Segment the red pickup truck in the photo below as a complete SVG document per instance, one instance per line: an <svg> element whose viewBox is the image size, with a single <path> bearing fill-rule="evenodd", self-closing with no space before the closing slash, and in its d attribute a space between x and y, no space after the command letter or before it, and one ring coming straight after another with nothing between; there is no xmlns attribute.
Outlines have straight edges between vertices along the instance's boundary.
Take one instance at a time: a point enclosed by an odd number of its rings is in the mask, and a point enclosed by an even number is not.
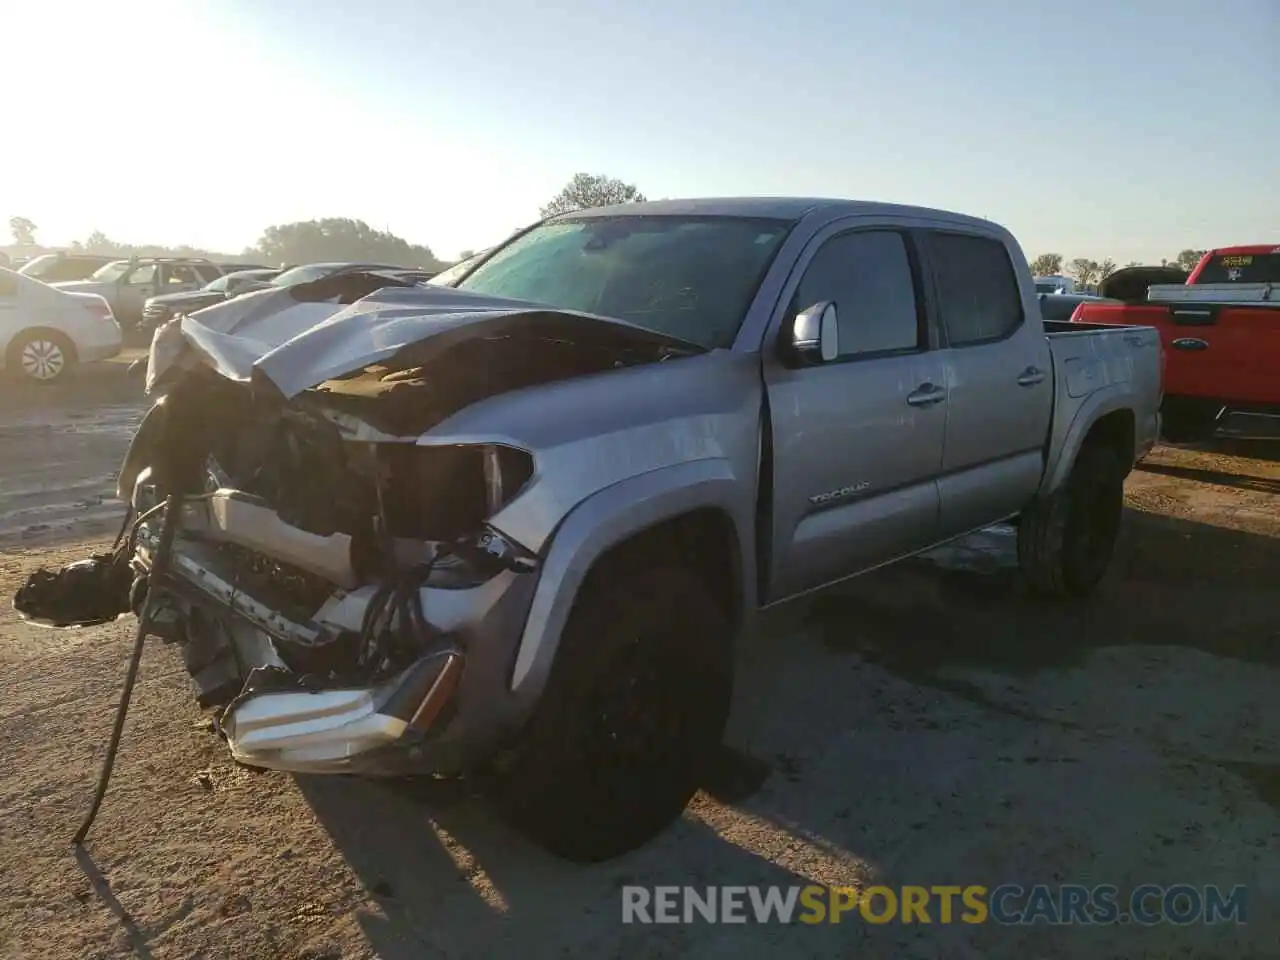
<svg viewBox="0 0 1280 960"><path fill-rule="evenodd" d="M1103 283L1098 294L1113 301L1083 301L1070 318L1072 322L1105 325L1148 325L1159 329L1164 353L1163 436L1171 442L1190 442L1210 437L1226 411L1280 415L1280 245L1231 246L1207 252L1190 274L1170 267L1135 267L1118 271Z"/></svg>

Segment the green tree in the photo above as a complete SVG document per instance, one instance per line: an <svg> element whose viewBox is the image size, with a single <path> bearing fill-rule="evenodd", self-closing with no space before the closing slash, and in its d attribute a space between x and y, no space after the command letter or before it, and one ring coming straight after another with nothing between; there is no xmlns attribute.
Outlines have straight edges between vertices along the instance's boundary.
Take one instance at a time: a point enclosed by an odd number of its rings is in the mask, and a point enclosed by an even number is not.
<svg viewBox="0 0 1280 960"><path fill-rule="evenodd" d="M256 246L245 252L271 264L283 263L296 264L327 261L363 261L433 269L443 266L428 247L411 243L391 233L374 229L363 221L349 218L326 218L271 226L263 232Z"/></svg>
<svg viewBox="0 0 1280 960"><path fill-rule="evenodd" d="M1037 256L1030 264L1030 268L1034 276L1044 276L1059 275L1062 270L1064 256L1057 253L1046 253Z"/></svg>
<svg viewBox="0 0 1280 960"><path fill-rule="evenodd" d="M94 253L109 254L117 252L117 247L101 230L94 230L84 242L84 249L88 252Z"/></svg>
<svg viewBox="0 0 1280 960"><path fill-rule="evenodd" d="M1205 250L1200 250L1188 248L1181 251L1170 264L1189 272L1195 267L1206 252Z"/></svg>
<svg viewBox="0 0 1280 960"><path fill-rule="evenodd" d="M26 217L14 216L9 219L9 227L15 245L22 247L36 246L35 233L37 228L35 223Z"/></svg>
<svg viewBox="0 0 1280 960"><path fill-rule="evenodd" d="M1097 282L1101 283L1116 271L1117 268L1115 262L1110 258L1106 258L1098 266L1098 273Z"/></svg>
<svg viewBox="0 0 1280 960"><path fill-rule="evenodd" d="M1071 260L1070 273L1079 286L1086 287L1092 286L1097 281L1100 270L1100 264L1089 258L1078 257Z"/></svg>
<svg viewBox="0 0 1280 960"><path fill-rule="evenodd" d="M544 218L571 211L634 202L642 202L646 199L636 186L611 177L580 172L574 175L568 184L545 206L541 208L541 214Z"/></svg>

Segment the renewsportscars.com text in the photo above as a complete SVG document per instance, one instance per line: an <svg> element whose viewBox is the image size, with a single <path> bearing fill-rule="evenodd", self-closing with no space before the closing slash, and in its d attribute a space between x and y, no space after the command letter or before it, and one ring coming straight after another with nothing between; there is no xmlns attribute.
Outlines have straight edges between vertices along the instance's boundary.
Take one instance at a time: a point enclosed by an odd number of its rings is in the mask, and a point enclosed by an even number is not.
<svg viewBox="0 0 1280 960"><path fill-rule="evenodd" d="M622 919L624 923L661 924L717 923L806 924L839 923L845 920L879 924L896 923L1035 924L1063 925L1247 923L1248 891L1243 885L1227 889L1211 886L1143 884L1123 893L1114 885L1036 885L1028 887L1008 884L990 888L978 885L951 885L886 887L755 886L685 887L680 886L622 887Z"/></svg>

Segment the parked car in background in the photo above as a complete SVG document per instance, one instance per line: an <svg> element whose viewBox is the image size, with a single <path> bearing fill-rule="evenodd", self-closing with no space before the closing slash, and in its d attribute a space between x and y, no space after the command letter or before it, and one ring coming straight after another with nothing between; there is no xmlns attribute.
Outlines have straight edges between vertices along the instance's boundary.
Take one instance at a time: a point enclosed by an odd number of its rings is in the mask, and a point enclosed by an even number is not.
<svg viewBox="0 0 1280 960"><path fill-rule="evenodd" d="M1047 276L1039 276L1034 278L1036 293L1059 294L1070 294L1078 292L1076 283L1071 277L1060 275L1051 275Z"/></svg>
<svg viewBox="0 0 1280 960"><path fill-rule="evenodd" d="M91 276L94 272L119 258L90 254L56 252L39 255L14 268L21 274L49 283L83 280Z"/></svg>
<svg viewBox="0 0 1280 960"><path fill-rule="evenodd" d="M1110 302L1083 302L1071 318L1078 323L1100 325L1140 323L1159 329L1166 358L1162 412L1164 437L1172 442L1195 442L1212 436L1226 413L1241 413L1280 416L1280 245L1267 244L1219 248L1205 254L1191 273L1165 267L1137 267L1119 271L1106 279L1100 291L1115 299Z"/></svg>
<svg viewBox="0 0 1280 960"><path fill-rule="evenodd" d="M69 292L93 293L103 297L110 305L117 321L126 329L135 326L141 318L145 302L155 295L197 290L222 275L223 269L206 259L186 258L130 258L110 262L93 273L89 279L56 284L59 288Z"/></svg>
<svg viewBox="0 0 1280 960"><path fill-rule="evenodd" d="M381 269L376 272L386 276L390 276L416 283L424 283L429 281L437 275L438 271L433 271L413 269Z"/></svg>
<svg viewBox="0 0 1280 960"><path fill-rule="evenodd" d="M418 268L382 263L352 262L316 262L296 266L284 271L268 283L261 284L262 287L268 286L287 287L320 279L338 274L351 272L392 270L393 271L412 271Z"/></svg>
<svg viewBox="0 0 1280 960"><path fill-rule="evenodd" d="M221 271L223 275L251 270L271 270L277 273L284 269L280 267L272 267L265 264L257 263L231 263L219 262L215 264Z"/></svg>
<svg viewBox="0 0 1280 960"><path fill-rule="evenodd" d="M226 273L197 290L158 295L145 301L142 312L136 324L129 328L131 332L148 334L176 313L190 313L226 299L257 288L259 284L268 283L282 272L278 269L256 268Z"/></svg>
<svg viewBox="0 0 1280 960"><path fill-rule="evenodd" d="M106 300L95 294L66 292L37 279L0 267L0 367L8 375L44 385L60 382L72 373L79 364L110 358L119 352L122 340L121 331Z"/></svg>

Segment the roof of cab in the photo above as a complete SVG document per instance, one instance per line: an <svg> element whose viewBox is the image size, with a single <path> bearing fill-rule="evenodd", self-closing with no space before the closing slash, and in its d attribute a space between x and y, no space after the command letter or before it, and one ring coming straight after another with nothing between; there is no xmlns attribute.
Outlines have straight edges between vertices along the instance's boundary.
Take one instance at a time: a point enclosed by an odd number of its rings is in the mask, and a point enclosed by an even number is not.
<svg viewBox="0 0 1280 960"><path fill-rule="evenodd" d="M990 221L949 211L881 202L826 198L771 197L673 199L633 203L569 212L559 216L567 218L578 216L655 216L668 215L761 218L797 221L810 214L819 212L830 215L873 215L916 216L990 225Z"/></svg>

